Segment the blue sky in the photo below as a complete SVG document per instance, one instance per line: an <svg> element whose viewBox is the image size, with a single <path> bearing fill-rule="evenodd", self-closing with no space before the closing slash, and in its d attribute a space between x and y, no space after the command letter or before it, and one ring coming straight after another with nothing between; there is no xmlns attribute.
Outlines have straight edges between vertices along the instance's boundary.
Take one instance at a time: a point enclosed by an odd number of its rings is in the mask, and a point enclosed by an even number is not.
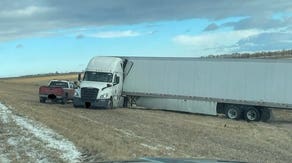
<svg viewBox="0 0 292 163"><path fill-rule="evenodd" d="M238 0L238 1L223 0L219 2L210 1L170 0L155 1L149 0L93 1L48 1L44 0L38 1L30 0L18 2L12 2L4 0L0 2L0 77L5 77L54 72L82 71L91 57L101 55L130 56L188 57L198 57L213 54L225 54L237 52L251 52L288 49L292 49L292 2L283 0L266 2L261 0L251 2Z"/></svg>

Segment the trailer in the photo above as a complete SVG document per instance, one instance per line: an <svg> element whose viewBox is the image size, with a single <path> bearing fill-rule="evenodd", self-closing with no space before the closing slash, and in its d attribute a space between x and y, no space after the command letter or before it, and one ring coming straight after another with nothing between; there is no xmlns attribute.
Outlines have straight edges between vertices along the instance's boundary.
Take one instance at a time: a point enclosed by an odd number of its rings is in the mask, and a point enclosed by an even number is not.
<svg viewBox="0 0 292 163"><path fill-rule="evenodd" d="M114 85L120 84L121 93L109 95L113 98L118 99L115 106L119 106L118 104L124 103L124 106L133 106L133 104L147 108L177 111L211 115L224 114L231 119L239 119L244 118L250 121L269 120L272 108L277 109L292 109L292 60L270 59L211 59L189 58L170 58L150 57L95 57L89 62L98 61L97 67L102 67L102 62L106 58L108 64L111 60L115 60L113 63L120 65L122 70L111 70L112 73L122 80L118 84L113 82L112 86L107 87L114 89ZM122 71L123 75L114 71L118 72Z"/></svg>

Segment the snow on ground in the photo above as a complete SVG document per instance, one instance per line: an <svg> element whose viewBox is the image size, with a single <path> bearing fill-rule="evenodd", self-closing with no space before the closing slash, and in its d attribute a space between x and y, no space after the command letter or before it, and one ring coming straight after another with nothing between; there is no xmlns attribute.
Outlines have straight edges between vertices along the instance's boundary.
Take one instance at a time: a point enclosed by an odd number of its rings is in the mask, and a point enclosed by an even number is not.
<svg viewBox="0 0 292 163"><path fill-rule="evenodd" d="M0 118L3 123L8 123L9 121L9 119L8 115L12 114L11 113L11 111L5 106L0 102L0 114L1 114Z"/></svg>
<svg viewBox="0 0 292 163"><path fill-rule="evenodd" d="M24 152L25 156L34 158L34 160L44 162L49 161L45 158L51 153L52 154L54 153L61 157L61 159L67 162L79 162L81 157L81 153L77 149L72 142L69 141L62 136L56 133L51 129L41 124L27 118L16 115L7 107L0 102L0 122L2 130L6 129L5 131L0 131L1 138L4 137L2 141L6 140L6 142L1 142L1 144L8 144L0 146L0 162L10 162L7 156L10 154L4 155L7 150L2 148L16 149L19 151L15 151L17 157L21 157ZM25 142L32 142L28 145L23 143ZM28 147L22 150L23 146L27 146ZM39 151L41 150L47 150L45 151ZM6 134L7 140L5 137ZM30 149L26 149L30 147ZM16 128L18 129L11 129Z"/></svg>

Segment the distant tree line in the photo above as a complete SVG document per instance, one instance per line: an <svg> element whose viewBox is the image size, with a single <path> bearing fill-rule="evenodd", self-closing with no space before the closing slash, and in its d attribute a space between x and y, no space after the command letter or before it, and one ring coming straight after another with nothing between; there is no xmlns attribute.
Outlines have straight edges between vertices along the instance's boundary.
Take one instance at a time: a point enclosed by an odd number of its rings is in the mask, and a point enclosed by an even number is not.
<svg viewBox="0 0 292 163"><path fill-rule="evenodd" d="M273 59L278 58L292 58L292 50L281 50L279 51L272 51L264 52L247 53L234 53L230 54L216 55L210 55L202 57L200 58L269 58Z"/></svg>

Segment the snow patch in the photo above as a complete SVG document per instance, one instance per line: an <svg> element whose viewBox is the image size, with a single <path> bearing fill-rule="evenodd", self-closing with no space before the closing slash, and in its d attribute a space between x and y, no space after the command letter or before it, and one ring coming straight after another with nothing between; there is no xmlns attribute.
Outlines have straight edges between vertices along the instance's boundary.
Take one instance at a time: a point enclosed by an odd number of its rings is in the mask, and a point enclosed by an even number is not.
<svg viewBox="0 0 292 163"><path fill-rule="evenodd" d="M129 130L120 129L116 128L113 129L115 130L122 133L127 136L130 137L138 138L141 139L145 139L145 137L140 136L136 135L133 131Z"/></svg>
<svg viewBox="0 0 292 163"><path fill-rule="evenodd" d="M173 147L163 145L159 144L158 144L154 146L147 144L143 143L139 144L144 147L148 148L152 150L156 150L163 149L168 150L175 151L175 148Z"/></svg>
<svg viewBox="0 0 292 163"><path fill-rule="evenodd" d="M9 123L9 115L11 115L12 114L10 110L4 105L0 102L0 116L1 114L0 119L1 121L6 124L7 123Z"/></svg>
<svg viewBox="0 0 292 163"><path fill-rule="evenodd" d="M16 146L19 142L20 141L22 140L20 139L21 140L18 139L13 137L9 137L11 138L8 138L7 142L9 145Z"/></svg>
<svg viewBox="0 0 292 163"><path fill-rule="evenodd" d="M60 150L62 154L62 158L71 162L76 162L81 154L80 153L76 148L73 143L63 138L52 130L44 127L39 124L37 124L31 120L21 117L14 115L13 116L16 123L16 124L26 129L37 137L43 141L48 143L47 146L54 149Z"/></svg>
<svg viewBox="0 0 292 163"><path fill-rule="evenodd" d="M142 143L139 145L141 145L152 150L158 150L158 148L154 146L153 146L146 144Z"/></svg>
<svg viewBox="0 0 292 163"><path fill-rule="evenodd" d="M0 120L4 123L8 123L10 119L23 129L27 130L30 134L31 133L45 143L47 147L52 148L58 150L61 155L62 159L63 159L69 162L79 162L81 154L74 145L74 144L66 139L62 136L56 133L52 130L46 127L41 124L27 118L16 115L11 112L11 110L0 102ZM8 139L8 143L12 145L16 145L14 144L18 142L12 138Z"/></svg>
<svg viewBox="0 0 292 163"><path fill-rule="evenodd" d="M10 163L11 162L4 154L0 154L0 162L3 163Z"/></svg>
<svg viewBox="0 0 292 163"><path fill-rule="evenodd" d="M160 145L162 144L157 144L157 147L166 149L167 150L175 151L175 148L170 146Z"/></svg>

